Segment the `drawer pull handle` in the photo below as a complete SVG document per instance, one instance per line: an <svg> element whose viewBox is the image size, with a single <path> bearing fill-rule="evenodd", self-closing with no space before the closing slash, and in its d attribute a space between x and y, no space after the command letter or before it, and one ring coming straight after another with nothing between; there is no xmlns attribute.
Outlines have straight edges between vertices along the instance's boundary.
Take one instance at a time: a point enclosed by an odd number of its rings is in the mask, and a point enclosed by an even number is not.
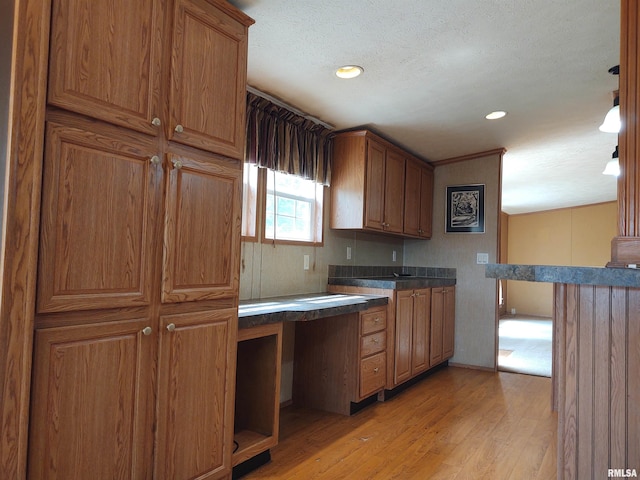
<svg viewBox="0 0 640 480"><path fill-rule="evenodd" d="M377 344L379 343L379 339L377 338L375 338L371 341L373 341L373 343Z"/></svg>
<svg viewBox="0 0 640 480"><path fill-rule="evenodd" d="M174 331L176 327L174 323L171 323L167 325L166 328L169 332L173 332Z"/></svg>
<svg viewBox="0 0 640 480"><path fill-rule="evenodd" d="M373 371L374 373L378 373L379 369L378 367L374 368Z"/></svg>
<svg viewBox="0 0 640 480"><path fill-rule="evenodd" d="M154 117L151 122L153 126L159 127L161 125L161 121L158 117Z"/></svg>
<svg viewBox="0 0 640 480"><path fill-rule="evenodd" d="M184 127L182 125L178 124L177 126L176 124L175 131L177 133L183 133L184 129Z"/></svg>
<svg viewBox="0 0 640 480"><path fill-rule="evenodd" d="M378 324L379 323L381 319L378 317L377 316L374 320L374 323Z"/></svg>
<svg viewBox="0 0 640 480"><path fill-rule="evenodd" d="M142 329L142 333L146 336L147 336L151 335L152 331L152 328L148 326Z"/></svg>

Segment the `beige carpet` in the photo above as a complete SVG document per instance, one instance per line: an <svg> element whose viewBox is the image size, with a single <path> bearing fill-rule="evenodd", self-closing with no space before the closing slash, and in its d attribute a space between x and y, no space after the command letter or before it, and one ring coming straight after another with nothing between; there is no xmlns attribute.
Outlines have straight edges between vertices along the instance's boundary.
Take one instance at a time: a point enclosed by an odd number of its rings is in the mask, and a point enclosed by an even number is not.
<svg viewBox="0 0 640 480"><path fill-rule="evenodd" d="M552 322L550 318L518 315L508 315L499 320L499 345L498 366L499 370L547 377L551 377L552 355Z"/></svg>

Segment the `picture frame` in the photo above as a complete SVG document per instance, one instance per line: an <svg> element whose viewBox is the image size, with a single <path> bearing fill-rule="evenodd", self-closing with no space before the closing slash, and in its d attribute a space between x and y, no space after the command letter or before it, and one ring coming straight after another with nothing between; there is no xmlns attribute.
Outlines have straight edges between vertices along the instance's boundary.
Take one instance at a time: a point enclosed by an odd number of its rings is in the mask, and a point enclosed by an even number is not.
<svg viewBox="0 0 640 480"><path fill-rule="evenodd" d="M445 219L446 223L445 228L445 233L485 233L485 184L472 184L470 185L446 186L446 215Z"/></svg>

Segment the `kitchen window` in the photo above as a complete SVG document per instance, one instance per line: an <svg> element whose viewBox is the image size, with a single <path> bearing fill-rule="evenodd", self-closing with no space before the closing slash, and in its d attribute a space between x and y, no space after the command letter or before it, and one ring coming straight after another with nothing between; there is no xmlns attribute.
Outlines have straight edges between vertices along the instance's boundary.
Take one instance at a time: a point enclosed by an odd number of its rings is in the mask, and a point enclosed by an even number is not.
<svg viewBox="0 0 640 480"><path fill-rule="evenodd" d="M261 238L263 242L280 243L305 243L322 244L324 186L318 183L296 176L265 168L258 168L255 164L245 163L243 175L242 230L242 240L252 242L260 240L257 232L260 224Z"/></svg>
<svg viewBox="0 0 640 480"><path fill-rule="evenodd" d="M295 175L290 175L268 169L266 177L266 189L264 216L264 241L302 242L307 243L322 243L322 210L324 189L322 185Z"/></svg>

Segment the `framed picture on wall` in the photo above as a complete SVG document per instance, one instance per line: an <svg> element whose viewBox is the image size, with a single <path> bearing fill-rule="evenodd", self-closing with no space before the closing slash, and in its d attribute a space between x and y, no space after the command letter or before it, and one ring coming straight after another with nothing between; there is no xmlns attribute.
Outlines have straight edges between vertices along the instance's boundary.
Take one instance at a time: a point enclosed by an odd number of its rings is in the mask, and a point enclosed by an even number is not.
<svg viewBox="0 0 640 480"><path fill-rule="evenodd" d="M446 224L445 233L485 233L485 211L484 198L485 184L478 184L476 185L468 185L446 186Z"/></svg>

